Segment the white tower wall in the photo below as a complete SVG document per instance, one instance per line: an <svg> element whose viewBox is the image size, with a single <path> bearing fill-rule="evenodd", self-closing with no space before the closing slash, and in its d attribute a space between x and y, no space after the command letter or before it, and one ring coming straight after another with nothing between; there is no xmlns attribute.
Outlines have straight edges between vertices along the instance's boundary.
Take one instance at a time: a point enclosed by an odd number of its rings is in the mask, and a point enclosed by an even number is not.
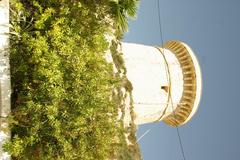
<svg viewBox="0 0 240 160"><path fill-rule="evenodd" d="M131 83L132 83L133 89L132 93L134 105L134 111L136 116L135 123L136 125L164 120L168 125L177 126L186 123L193 115L195 113L199 103L201 94L201 74L199 65L191 49L184 43L177 41L171 41L162 48L128 43L122 43L122 50L126 68L127 70L127 76Z"/></svg>
<svg viewBox="0 0 240 160"><path fill-rule="evenodd" d="M10 89L10 85L9 56L9 34L8 36L9 30L9 1L7 0L1 0L0 3L0 117L1 115L0 124L0 159L2 160L6 160L10 159L10 157L7 153L2 151L2 146L4 142L5 141L9 138L10 134L8 130L8 127L6 119L10 111L10 95L11 91Z"/></svg>
<svg viewBox="0 0 240 160"><path fill-rule="evenodd" d="M180 102L183 90L183 79L181 66L176 57L172 52L166 49L162 50L161 54L160 50L154 47L135 44L126 43L122 43L122 50L127 70L127 76L133 85L133 89L132 93L134 104L134 109L136 116L135 124L142 124L162 120L167 116L172 113L173 109L176 109L178 103ZM172 73L170 77L173 83L171 89L172 96L173 106L169 104L170 102L168 88L169 90L169 82L168 69ZM167 68L166 60L170 64L169 68Z"/></svg>

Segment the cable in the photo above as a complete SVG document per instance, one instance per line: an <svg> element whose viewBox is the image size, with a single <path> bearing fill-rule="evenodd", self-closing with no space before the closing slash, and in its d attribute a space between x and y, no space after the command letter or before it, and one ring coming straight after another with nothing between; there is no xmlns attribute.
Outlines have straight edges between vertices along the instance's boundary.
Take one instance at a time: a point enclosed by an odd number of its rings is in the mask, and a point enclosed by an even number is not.
<svg viewBox="0 0 240 160"><path fill-rule="evenodd" d="M180 134L179 129L180 128L176 127L178 136L179 142L181 149L182 155L184 160L186 160L186 159L183 146L182 141Z"/></svg>
<svg viewBox="0 0 240 160"><path fill-rule="evenodd" d="M137 143L138 142L147 134L152 130L150 129L148 129L144 134L137 139Z"/></svg>
<svg viewBox="0 0 240 160"><path fill-rule="evenodd" d="M165 61L166 75L168 77L169 89L170 87L168 94L169 92L168 98L168 102L170 99L170 103L173 111L173 116L176 117L175 111L173 107L173 102L171 94L171 80L170 75L169 66L167 62L166 58L164 54L164 50L162 51L161 49L157 48L159 50L163 57ZM177 133L179 142L182 155L184 160L186 160L186 158L183 145L182 140L180 134L180 132L178 126L176 126ZM159 119L160 119L163 117L161 116ZM166 109L168 107L167 105ZM169 102L168 103L169 105Z"/></svg>
<svg viewBox="0 0 240 160"><path fill-rule="evenodd" d="M158 16L159 30L161 39L162 47L163 45L163 35L161 21L161 15L160 8L160 4L159 0L157 0L158 4L157 3L158 11ZM163 51L164 53L164 50Z"/></svg>
<svg viewBox="0 0 240 160"><path fill-rule="evenodd" d="M160 4L159 0L157 0L158 16L159 29L162 45L163 48L163 37L162 26L161 19ZM186 160L186 158L183 145L182 140L180 134L180 132L178 126L176 126L177 133L179 142L182 155L184 160ZM170 73L169 69L168 69L166 74L168 74L169 87L170 88L169 91L169 96L171 103L172 108L174 117L176 116L175 113L173 106L173 102L171 94L171 82ZM158 48L159 52L160 51L163 56L165 60L165 62L167 62L165 58L164 51L164 47L162 52L161 49ZM166 63L167 68L170 68L168 66L168 63Z"/></svg>

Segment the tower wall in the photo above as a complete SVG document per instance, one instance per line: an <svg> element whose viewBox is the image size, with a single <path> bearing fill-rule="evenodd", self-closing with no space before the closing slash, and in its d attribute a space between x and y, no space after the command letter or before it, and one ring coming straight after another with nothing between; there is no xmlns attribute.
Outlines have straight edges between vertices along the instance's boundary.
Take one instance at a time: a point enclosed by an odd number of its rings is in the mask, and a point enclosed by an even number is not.
<svg viewBox="0 0 240 160"><path fill-rule="evenodd" d="M7 153L2 151L2 146L5 140L9 138L10 134L8 130L8 125L6 119L10 111L10 95L11 91L10 89L10 85L9 56L9 1L7 0L1 0L0 3L0 117L1 115L0 124L0 159L2 160L6 160L10 159L10 157Z"/></svg>
<svg viewBox="0 0 240 160"><path fill-rule="evenodd" d="M181 67L179 62L177 58L174 53L167 49L158 48L149 46L127 43L122 43L122 50L126 68L127 70L127 76L132 84L133 88L132 94L134 103L134 109L136 116L135 122L137 125L151 122L160 121L171 114L177 107L180 102L182 96L183 90L183 75ZM169 82L171 82L171 88L169 83Z"/></svg>

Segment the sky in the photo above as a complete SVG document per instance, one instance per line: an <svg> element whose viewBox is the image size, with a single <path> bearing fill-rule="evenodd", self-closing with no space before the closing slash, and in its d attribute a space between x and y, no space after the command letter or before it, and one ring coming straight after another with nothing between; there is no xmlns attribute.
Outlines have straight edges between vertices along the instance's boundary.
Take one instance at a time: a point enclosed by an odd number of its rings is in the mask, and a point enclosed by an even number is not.
<svg viewBox="0 0 240 160"><path fill-rule="evenodd" d="M240 107L239 103L240 95L240 61L239 63L240 55L239 51L240 43L240 0L159 0L160 4L163 36L163 41L173 40L180 40L188 44L193 50L198 58L202 70L203 82L203 91L201 100L198 111L189 123L179 128L186 160L239 160L240 146L240 128L239 119ZM142 138L139 142L142 154L144 160L183 160L181 152L176 129L166 125L162 122L158 123L146 124L138 127L137 137L143 135L147 130L151 129L149 133ZM129 32L126 33L123 41L148 45L161 45L161 37L159 32L157 0L141 0L138 11L137 19L129 21Z"/></svg>

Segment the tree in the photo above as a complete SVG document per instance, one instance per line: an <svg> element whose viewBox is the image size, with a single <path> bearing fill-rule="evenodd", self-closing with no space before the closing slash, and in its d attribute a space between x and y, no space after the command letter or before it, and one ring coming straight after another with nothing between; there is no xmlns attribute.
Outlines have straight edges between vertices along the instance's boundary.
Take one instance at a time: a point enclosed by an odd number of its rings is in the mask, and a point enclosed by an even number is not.
<svg viewBox="0 0 240 160"><path fill-rule="evenodd" d="M112 9L113 14L115 15L118 28L122 31L127 31L128 29L128 18L134 18L136 16L138 0L111 0L110 2Z"/></svg>

